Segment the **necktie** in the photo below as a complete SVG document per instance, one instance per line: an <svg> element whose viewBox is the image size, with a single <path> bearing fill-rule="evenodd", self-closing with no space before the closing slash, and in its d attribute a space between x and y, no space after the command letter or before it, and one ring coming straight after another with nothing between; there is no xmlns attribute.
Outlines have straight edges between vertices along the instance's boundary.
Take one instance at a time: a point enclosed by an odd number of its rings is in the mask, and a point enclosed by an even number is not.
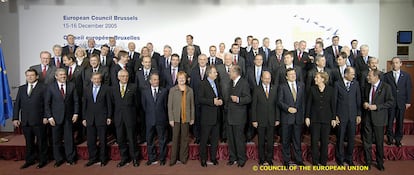
<svg viewBox="0 0 414 175"><path fill-rule="evenodd" d="M64 85L62 83L61 86L60 91L63 98L65 97Z"/></svg>
<svg viewBox="0 0 414 175"><path fill-rule="evenodd" d="M123 68L125 71L127 69L126 65L124 65Z"/></svg>
<svg viewBox="0 0 414 175"><path fill-rule="evenodd" d="M335 59L338 55L338 46L335 46Z"/></svg>
<svg viewBox="0 0 414 175"><path fill-rule="evenodd" d="M72 77L72 67L69 67L69 74L68 78L71 79Z"/></svg>
<svg viewBox="0 0 414 175"><path fill-rule="evenodd" d="M93 69L93 72L97 72L97 69Z"/></svg>
<svg viewBox="0 0 414 175"><path fill-rule="evenodd" d="M226 66L226 70L228 74L229 73L229 69L230 70L228 66Z"/></svg>
<svg viewBox="0 0 414 175"><path fill-rule="evenodd" d="M233 64L236 65L237 63L237 56L235 54L234 57Z"/></svg>
<svg viewBox="0 0 414 175"><path fill-rule="evenodd" d="M172 83L175 84L176 80L176 70L174 67L172 74Z"/></svg>
<svg viewBox="0 0 414 175"><path fill-rule="evenodd" d="M146 69L144 76L145 81L147 81L148 77L148 71Z"/></svg>
<svg viewBox="0 0 414 175"><path fill-rule="evenodd" d="M125 85L121 85L121 97L123 98L125 94Z"/></svg>
<svg viewBox="0 0 414 175"><path fill-rule="evenodd" d="M212 87L213 87L214 94L215 92L216 97L218 97L218 93L217 90L216 85L213 81Z"/></svg>
<svg viewBox="0 0 414 175"><path fill-rule="evenodd" d="M46 76L47 70L47 66L44 66L42 72L42 77L45 78Z"/></svg>
<svg viewBox="0 0 414 175"><path fill-rule="evenodd" d="M268 49L266 48L264 49L265 51L266 58L265 59L269 58L268 57Z"/></svg>
<svg viewBox="0 0 414 175"><path fill-rule="evenodd" d="M201 69L201 73L200 77L201 75L201 80L205 79L204 78L205 73L205 69Z"/></svg>
<svg viewBox="0 0 414 175"><path fill-rule="evenodd" d="M132 60L133 56L133 52L130 52L129 55L129 56Z"/></svg>
<svg viewBox="0 0 414 175"><path fill-rule="evenodd" d="M167 58L166 57L165 64L166 62L165 67L166 68L168 68L169 64L169 62Z"/></svg>
<svg viewBox="0 0 414 175"><path fill-rule="evenodd" d="M257 55L257 51L255 51L254 54L255 57Z"/></svg>
<svg viewBox="0 0 414 175"><path fill-rule="evenodd" d="M348 91L350 90L350 82L347 82L346 85L347 92Z"/></svg>
<svg viewBox="0 0 414 175"><path fill-rule="evenodd" d="M106 56L102 56L102 65L105 66L106 66Z"/></svg>
<svg viewBox="0 0 414 175"><path fill-rule="evenodd" d="M98 90L98 86L94 86L93 91L93 97L95 103L96 101Z"/></svg>
<svg viewBox="0 0 414 175"><path fill-rule="evenodd" d="M399 79L399 77L398 72L394 72L394 77L396 85L397 84Z"/></svg>
<svg viewBox="0 0 414 175"><path fill-rule="evenodd" d="M157 92L155 87L154 89L153 94L154 103L156 101L157 95L156 97Z"/></svg>
<svg viewBox="0 0 414 175"><path fill-rule="evenodd" d="M356 58L357 54L357 52L354 48L353 52L354 50L353 57Z"/></svg>
<svg viewBox="0 0 414 175"><path fill-rule="evenodd" d="M73 46L69 46L69 50L71 54L72 52L73 54L74 50Z"/></svg>
<svg viewBox="0 0 414 175"><path fill-rule="evenodd" d="M210 65L214 65L215 64L214 59L215 58L211 58Z"/></svg>
<svg viewBox="0 0 414 175"><path fill-rule="evenodd" d="M33 88L33 84L30 84L28 94L28 96L30 96L32 92Z"/></svg>
<svg viewBox="0 0 414 175"><path fill-rule="evenodd" d="M260 79L260 74L261 72L259 68L256 68L256 84L259 85Z"/></svg>
<svg viewBox="0 0 414 175"><path fill-rule="evenodd" d="M57 59L56 63L56 67L60 68L60 58L58 57L56 57L56 61Z"/></svg>
<svg viewBox="0 0 414 175"><path fill-rule="evenodd" d="M368 57L364 57L364 61L366 65L368 61Z"/></svg>
<svg viewBox="0 0 414 175"><path fill-rule="evenodd" d="M298 60L301 61L302 53L302 51L301 51L298 56Z"/></svg>
<svg viewBox="0 0 414 175"><path fill-rule="evenodd" d="M265 90L266 98L270 97L269 96L269 94L268 85L265 86Z"/></svg>
<svg viewBox="0 0 414 175"><path fill-rule="evenodd" d="M295 103L297 98L297 93L295 88L294 83L291 83L291 91L294 101Z"/></svg>
<svg viewBox="0 0 414 175"><path fill-rule="evenodd" d="M373 102L375 95L375 87L376 86L372 85L371 98L371 104L373 104Z"/></svg>
<svg viewBox="0 0 414 175"><path fill-rule="evenodd" d="M189 56L189 63L191 66L192 62L192 56Z"/></svg>

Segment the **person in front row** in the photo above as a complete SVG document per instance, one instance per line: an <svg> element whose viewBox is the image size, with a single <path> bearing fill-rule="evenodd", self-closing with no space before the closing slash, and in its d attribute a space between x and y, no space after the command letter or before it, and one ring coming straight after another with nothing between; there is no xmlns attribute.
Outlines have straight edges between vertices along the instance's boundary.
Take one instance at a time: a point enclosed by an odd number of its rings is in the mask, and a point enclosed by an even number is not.
<svg viewBox="0 0 414 175"><path fill-rule="evenodd" d="M193 91L190 87L186 85L187 75L185 72L181 71L177 73L177 80L178 84L170 89L168 99L168 111L169 123L173 129L172 148L170 163L170 167L176 164L178 159L180 163L186 164L188 159L189 143L189 125L193 125L194 123L195 108L194 107L194 95Z"/></svg>

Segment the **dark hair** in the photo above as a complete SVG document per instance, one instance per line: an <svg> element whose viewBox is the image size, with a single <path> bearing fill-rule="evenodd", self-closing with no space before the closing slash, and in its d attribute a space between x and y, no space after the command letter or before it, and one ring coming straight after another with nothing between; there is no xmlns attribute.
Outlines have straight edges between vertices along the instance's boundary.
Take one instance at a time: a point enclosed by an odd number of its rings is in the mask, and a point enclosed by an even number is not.
<svg viewBox="0 0 414 175"><path fill-rule="evenodd" d="M63 57L67 57L67 59L72 60L74 62L76 62L76 58L74 54L70 53L69 54L63 55Z"/></svg>
<svg viewBox="0 0 414 175"><path fill-rule="evenodd" d="M287 55L291 55L289 56L293 57L293 52L289 51L285 53L284 56L285 57Z"/></svg>
<svg viewBox="0 0 414 175"><path fill-rule="evenodd" d="M346 52L340 52L339 56L340 56L344 59L346 59L348 56Z"/></svg>
<svg viewBox="0 0 414 175"><path fill-rule="evenodd" d="M241 40L241 37L236 37L234 40L234 42L237 42L237 40Z"/></svg>
<svg viewBox="0 0 414 175"><path fill-rule="evenodd" d="M238 74L239 75L241 75L241 70L240 66L236 65L235 65L231 67L231 71L232 70Z"/></svg>
<svg viewBox="0 0 414 175"><path fill-rule="evenodd" d="M159 74L156 72L152 72L151 74L150 72L150 76L149 74L150 79L154 76L158 76L159 78Z"/></svg>
<svg viewBox="0 0 414 175"><path fill-rule="evenodd" d="M102 44L104 45L101 45L101 49L105 47L109 49L111 48L106 44Z"/></svg>
<svg viewBox="0 0 414 175"><path fill-rule="evenodd" d="M339 39L339 36L336 35L332 37L332 39L337 38Z"/></svg>
<svg viewBox="0 0 414 175"><path fill-rule="evenodd" d="M118 55L117 59L120 60L122 56L123 57L128 57L128 52L127 52L123 50L121 50L121 52L120 50L118 54L117 57Z"/></svg>
<svg viewBox="0 0 414 175"><path fill-rule="evenodd" d="M358 42L358 40L354 39L352 40L351 40L350 44L352 45L353 42Z"/></svg>
<svg viewBox="0 0 414 175"><path fill-rule="evenodd" d="M25 74L29 72L34 72L36 76L38 76L38 72L34 69L32 68L30 68L26 70L25 73Z"/></svg>
<svg viewBox="0 0 414 175"><path fill-rule="evenodd" d="M379 78L382 78L380 77L381 75L381 71L380 71L376 69L369 70L374 73L373 74L373 75Z"/></svg>
<svg viewBox="0 0 414 175"><path fill-rule="evenodd" d="M171 55L171 59L173 57L178 57L176 58L180 59L180 56L176 53L175 53Z"/></svg>
<svg viewBox="0 0 414 175"><path fill-rule="evenodd" d="M289 75L288 74L288 72L295 71L295 72L297 71L293 68L288 68L286 71L285 76Z"/></svg>
<svg viewBox="0 0 414 175"><path fill-rule="evenodd" d="M347 66L344 71L344 74L347 74L351 69L354 70L355 70L353 67L349 66Z"/></svg>
<svg viewBox="0 0 414 175"><path fill-rule="evenodd" d="M211 66L207 66L206 70L206 74L209 75L210 74L212 69L216 69L215 65L209 65Z"/></svg>
<svg viewBox="0 0 414 175"><path fill-rule="evenodd" d="M316 45L320 45L323 49L324 47L324 46L323 42L317 41L315 44Z"/></svg>
<svg viewBox="0 0 414 175"><path fill-rule="evenodd" d="M190 34L185 37L190 37L193 41L193 36Z"/></svg>

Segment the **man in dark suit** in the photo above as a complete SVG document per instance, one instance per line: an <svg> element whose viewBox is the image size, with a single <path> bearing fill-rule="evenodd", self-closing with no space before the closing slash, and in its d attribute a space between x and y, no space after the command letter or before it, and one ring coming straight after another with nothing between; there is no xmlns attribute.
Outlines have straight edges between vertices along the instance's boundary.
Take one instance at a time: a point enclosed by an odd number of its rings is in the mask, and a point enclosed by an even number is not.
<svg viewBox="0 0 414 175"><path fill-rule="evenodd" d="M54 45L52 49L53 49L53 53L54 55L52 58L51 56L50 65L55 67L58 68L63 68L64 66L62 58L62 47L59 45Z"/></svg>
<svg viewBox="0 0 414 175"><path fill-rule="evenodd" d="M117 55L115 55L115 50L117 46L116 45L116 41L115 37L109 37L108 42L106 45L107 45L109 49L108 52L108 56L110 56L112 58L117 57Z"/></svg>
<svg viewBox="0 0 414 175"><path fill-rule="evenodd" d="M343 47L339 45L339 36L333 36L332 39L332 45L327 47L326 49L325 47L325 51L326 51L328 55L329 53L331 57L335 59L334 60L338 57L342 48Z"/></svg>
<svg viewBox="0 0 414 175"><path fill-rule="evenodd" d="M384 149L383 145L384 139L384 127L387 123L388 111L392 106L394 102L394 100L391 87L387 83L380 81L380 70L371 70L368 75L368 81L372 88L365 88L363 95L363 108L366 112L366 116L362 119L364 126L363 130L362 137L364 148L365 161L365 165L370 168L372 159L371 157L372 151L372 140L375 136L376 144L376 155L377 167L380 171L384 171L383 161L384 157Z"/></svg>
<svg viewBox="0 0 414 175"><path fill-rule="evenodd" d="M287 69L291 68L295 69L296 77L296 81L304 82L304 75L302 74L302 70L300 67L296 67L293 63L293 53L289 51L284 54L284 64L277 69L273 70L275 72L272 72L274 79L272 80L274 85L276 85L278 88L280 84L283 84L287 82L286 77L286 73Z"/></svg>
<svg viewBox="0 0 414 175"><path fill-rule="evenodd" d="M147 56L144 56L142 59L142 63L143 67L139 69L136 73L135 78L135 83L138 87L140 91L141 91L148 88L150 86L149 77L150 79L150 74L157 72L159 72L156 69L152 68L151 57Z"/></svg>
<svg viewBox="0 0 414 175"><path fill-rule="evenodd" d="M66 70L61 68L56 70L55 77L57 81L53 83L49 84L47 90L45 94L45 114L49 122L52 127L53 151L54 158L56 162L53 167L58 167L63 164L65 158L62 154L60 150L63 143L65 149L66 159L67 163L71 165L75 165L75 160L76 152L74 146L72 129L72 125L78 120L79 108L79 101L75 85L67 80Z"/></svg>
<svg viewBox="0 0 414 175"><path fill-rule="evenodd" d="M137 125L137 113L139 106L138 89L136 85L128 82L129 74L127 70L122 69L117 72L119 83L113 84L112 87L112 98L114 106L114 121L116 129L117 138L117 142L119 147L121 157L121 161L117 165L117 167L122 167L129 163L132 158L133 161L133 166L138 168L139 164L138 159L139 155L137 143L137 131L136 133ZM126 57L128 57L127 53L125 51Z"/></svg>
<svg viewBox="0 0 414 175"><path fill-rule="evenodd" d="M208 65L216 65L223 64L223 62L222 58L217 58L216 55L217 50L216 46L213 45L209 47L209 51L210 55L207 60L208 60L207 66Z"/></svg>
<svg viewBox="0 0 414 175"><path fill-rule="evenodd" d="M199 46L194 44L193 43L193 36L191 35L187 35L186 38L187 45L183 47L182 52L181 58L188 58L186 57L190 55L189 54L188 50L189 46L192 46L193 48L193 55L191 55L195 58L199 58L197 57L201 54L201 50Z"/></svg>
<svg viewBox="0 0 414 175"><path fill-rule="evenodd" d="M210 151L210 156L211 162L215 165L219 165L216 157L217 153L219 134L219 130L221 115L221 107L223 104L223 99L221 89L217 79L218 74L216 69L214 65L207 67L206 73L208 77L201 81L198 93L198 99L201 110L200 112L201 128L200 156L201 162L201 167L206 167L208 155L207 154L207 143L209 139L211 144Z"/></svg>
<svg viewBox="0 0 414 175"><path fill-rule="evenodd" d="M32 69L36 70L39 74L39 82L44 84L47 85L55 81L55 77L54 74L56 70L56 67L52 66L49 66L51 57L51 54L47 51L44 51L40 52L40 58L41 64L31 66L30 69Z"/></svg>
<svg viewBox="0 0 414 175"><path fill-rule="evenodd" d="M87 57L89 57L90 58L92 54L100 55L99 54L101 53L100 50L95 48L95 40L93 38L89 38L87 42L88 44L88 48L86 48Z"/></svg>
<svg viewBox="0 0 414 175"><path fill-rule="evenodd" d="M302 68L302 73L306 74L308 70L312 68L313 67L310 58L309 60L309 56L308 52L305 51L306 47L306 41L303 40L299 42L299 49L294 51L293 53L294 61L294 65Z"/></svg>
<svg viewBox="0 0 414 175"><path fill-rule="evenodd" d="M47 164L48 160L47 149L46 126L45 126L48 122L44 112L44 93L46 89L46 86L38 81L39 74L33 69L28 69L25 73L27 84L20 86L17 94L13 109L13 123L15 127L21 127L26 141L26 147L25 164L20 167L22 169L28 168L30 166L35 164L36 157L35 150L36 144L38 145L39 165L35 168L43 168Z"/></svg>
<svg viewBox="0 0 414 175"><path fill-rule="evenodd" d="M262 48L261 46L259 49L259 53L261 53L264 57L263 56L264 63L262 64L266 67L268 67L269 59L271 56L271 49L269 47L270 42L268 37L267 37L263 38Z"/></svg>
<svg viewBox="0 0 414 175"><path fill-rule="evenodd" d="M335 67L336 65L336 61L335 63L336 58L337 57L335 57L330 53L323 49L324 46L322 42L317 42L315 45L315 56L312 58L316 58L317 55L323 55L325 57L326 63L326 67L330 69ZM316 61L314 60L313 60L314 62Z"/></svg>
<svg viewBox="0 0 414 175"><path fill-rule="evenodd" d="M83 86L86 87L90 85L91 83L92 74L96 72L98 72L101 74L102 78L101 83L108 86L110 85L110 76L108 67L100 65L99 55L95 54L92 54L90 58L90 67L86 68L83 72L82 78L83 80Z"/></svg>
<svg viewBox="0 0 414 175"><path fill-rule="evenodd" d="M157 164L157 154L155 146L155 140L157 134L158 140L160 152L159 155L160 165L165 165L167 153L167 143L166 128L168 124L167 107L168 90L159 86L160 79L158 73L152 73L150 76L150 85L142 91L141 100L143 109L145 113L146 132L146 136L148 155L148 160L146 164L147 165Z"/></svg>
<svg viewBox="0 0 414 175"><path fill-rule="evenodd" d="M66 46L62 47L62 55L73 54L75 54L76 49L80 46L75 45L75 36L71 34L70 34L66 36L67 44Z"/></svg>
<svg viewBox="0 0 414 175"><path fill-rule="evenodd" d="M323 45L323 39L319 37L315 39L315 43L314 48L309 49L309 55L312 61L312 56L314 58L317 54L315 50L316 44L316 43L321 42ZM322 49L323 51L323 46Z"/></svg>
<svg viewBox="0 0 414 175"><path fill-rule="evenodd" d="M248 51L245 61L246 59L246 65L245 63L246 69L246 70L253 67L254 65L254 60L256 56L257 55L261 54L263 59L266 56L262 54L264 53L260 53L259 50L259 40L255 38L252 41L252 48L249 53Z"/></svg>
<svg viewBox="0 0 414 175"><path fill-rule="evenodd" d="M190 75L192 71L195 67L197 67L198 60L198 56L195 55L195 47L191 45L189 46L187 46L186 49L187 52L184 57L181 58L180 65L181 69L185 71L188 75Z"/></svg>
<svg viewBox="0 0 414 175"><path fill-rule="evenodd" d="M391 107L389 111L389 115L387 127L387 144L389 145L393 144L393 140L395 139L395 144L398 148L402 146L401 142L403 135L403 122L406 110L411 107L411 98L412 88L411 79L410 75L406 72L401 70L402 62L399 57L395 57L391 59L392 63L392 71L387 72L384 76L384 82L391 86L391 90L393 94L394 99L394 103L392 107ZM393 133L394 117L396 121L396 126L395 131Z"/></svg>
<svg viewBox="0 0 414 175"><path fill-rule="evenodd" d="M349 66L355 67L355 64L356 60L361 54L360 50L356 47L358 47L358 40L355 39L351 41L351 47L348 59L349 61L350 66L349 64Z"/></svg>
<svg viewBox="0 0 414 175"><path fill-rule="evenodd" d="M128 67L132 70L134 70L133 72L135 76L136 71L135 73L135 67L137 61L140 61L140 53L139 53L135 51L136 47L135 43L133 42L129 42L128 45L128 52L129 60L127 64L127 68Z"/></svg>
<svg viewBox="0 0 414 175"><path fill-rule="evenodd" d="M177 73L182 70L179 67L180 59L178 54L172 54L171 59L171 64L169 68L162 72L162 74L161 78L163 82L162 85L168 90L177 84Z"/></svg>
<svg viewBox="0 0 414 175"><path fill-rule="evenodd" d="M240 50L239 45L235 44L232 44L231 51L232 55L233 65L238 65L240 67L241 71L241 75L243 78L246 73L246 62L245 58L241 56L239 50Z"/></svg>
<svg viewBox="0 0 414 175"><path fill-rule="evenodd" d="M130 79L134 79L133 70L127 66L129 58L128 53L125 51L120 51L118 54L119 58L116 59L118 59L118 63L113 65L111 69L111 86L117 86L115 85L119 84L118 73L120 70L124 70L128 71L129 76L130 75L128 80L130 84L131 83L136 80L132 80Z"/></svg>
<svg viewBox="0 0 414 175"><path fill-rule="evenodd" d="M337 67L331 69L331 73L330 77L332 84L333 86L334 84L334 83L343 79L345 74L345 70L347 67L346 62L347 56L348 56L346 52L341 52L337 58L336 57Z"/></svg>
<svg viewBox="0 0 414 175"><path fill-rule="evenodd" d="M229 86L230 86L229 94L230 96L227 103L228 117L227 115L228 125L227 129L228 134L229 158L227 165L234 165L237 161L238 167L244 167L247 159L246 156L246 147L245 142L244 127L246 123L247 115L247 106L251 101L251 97L250 92L247 81L241 77L241 68L238 66L233 66L230 71L230 77L232 80Z"/></svg>
<svg viewBox="0 0 414 175"><path fill-rule="evenodd" d="M107 125L110 125L112 121L112 111L111 88L108 86L102 84L102 74L98 72L94 72L91 77L91 84L84 88L82 100L83 102L82 108L83 112L83 119L82 123L87 129L87 141L89 160L85 165L87 167L91 166L99 161L101 168L107 164L108 158L106 154L107 152L107 142L106 138ZM99 137L99 154L97 154L97 141Z"/></svg>
<svg viewBox="0 0 414 175"><path fill-rule="evenodd" d="M314 79L317 72L327 72L329 76L328 85L332 86L333 84L332 80L333 81L331 69L327 68L326 65L326 59L324 55L317 55L315 58L315 60L316 66L308 71L306 81L306 92L308 95L312 86L315 86L315 82Z"/></svg>
<svg viewBox="0 0 414 175"><path fill-rule="evenodd" d="M239 50L238 52L241 57L245 58L246 54L247 56L247 50L245 50L249 47L250 47L249 50L250 52L251 46L243 47L242 46L242 41L241 37L237 37L234 39L234 43L232 43L238 45ZM230 53L233 53L231 47L229 50ZM250 40L254 38L251 36L249 36L248 35L248 39L249 41L249 37L251 37L251 39ZM250 43L251 45L251 42Z"/></svg>
<svg viewBox="0 0 414 175"><path fill-rule="evenodd" d="M279 67L283 66L284 65L283 50L283 46L279 45L277 45L275 50L276 51L272 52L268 62L268 67L270 72L272 73L278 71Z"/></svg>
<svg viewBox="0 0 414 175"><path fill-rule="evenodd" d="M160 72L160 79L162 82L162 75L164 71L165 70L169 70L169 69L171 65L171 59L172 51L171 46L167 45L165 45L163 51L164 54L161 56L160 57L158 61L158 69Z"/></svg>
<svg viewBox="0 0 414 175"><path fill-rule="evenodd" d="M369 49L368 45L361 45L360 48L360 55L356 58L355 63L356 72L358 77L360 77L363 71L369 70L368 69L368 60L372 57L368 55Z"/></svg>
<svg viewBox="0 0 414 175"><path fill-rule="evenodd" d="M153 68L158 69L158 64L159 64L158 62L160 57L161 57L160 53L159 53L155 51L154 52L153 45L151 42L148 42L146 45L147 49L148 47L149 55L151 58Z"/></svg>
<svg viewBox="0 0 414 175"><path fill-rule="evenodd" d="M268 165L273 165L274 135L274 127L280 124L275 120L279 114L277 103L277 87L271 86L271 75L269 71L264 71L261 76L262 81L261 85L255 87L252 97L252 103L251 107L252 113L252 123L253 127L257 128L259 146L258 144L259 156L259 165L263 165L266 161Z"/></svg>
<svg viewBox="0 0 414 175"><path fill-rule="evenodd" d="M363 70L360 74L360 75L357 80L358 80L360 84L361 92L364 92L366 88L370 88L370 83L369 83L367 78L369 71L374 70L378 70L379 62L378 58L372 57L370 57L368 61L368 68L367 70ZM380 78L382 81L383 77L383 73L384 72L380 71Z"/></svg>
<svg viewBox="0 0 414 175"><path fill-rule="evenodd" d="M344 71L344 77L335 82L334 91L335 99L337 99L336 106L336 119L340 121L337 135L336 150L336 161L340 167L344 162L351 166L355 165L353 162L354 140L356 127L361 121L361 96L359 84L358 82L354 80L355 76L355 69L352 67L347 67ZM345 137L349 138L346 150L344 147Z"/></svg>
<svg viewBox="0 0 414 175"><path fill-rule="evenodd" d="M113 57L110 55L109 54L109 49L110 49L108 45L102 45L101 48L101 52L99 56L100 58L100 65L102 66L107 66L110 71L113 65L114 65L113 61Z"/></svg>
<svg viewBox="0 0 414 175"><path fill-rule="evenodd" d="M297 165L304 165L302 157L301 142L302 129L304 121L305 105L305 87L304 83L296 80L297 75L294 68L288 68L285 75L286 79L286 83L280 84L278 92L278 106L280 111L280 115L276 115L276 121L281 123L282 142L283 164L284 166L288 167L291 156L290 144L293 143L295 160Z"/></svg>

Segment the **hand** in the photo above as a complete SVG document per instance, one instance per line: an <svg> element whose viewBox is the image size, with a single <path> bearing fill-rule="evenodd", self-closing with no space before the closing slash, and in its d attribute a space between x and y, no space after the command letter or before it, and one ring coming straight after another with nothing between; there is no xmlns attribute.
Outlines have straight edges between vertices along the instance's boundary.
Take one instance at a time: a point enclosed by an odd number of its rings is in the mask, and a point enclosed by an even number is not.
<svg viewBox="0 0 414 175"><path fill-rule="evenodd" d="M51 118L48 120L51 126L55 126L56 124L54 118Z"/></svg>
<svg viewBox="0 0 414 175"><path fill-rule="evenodd" d="M411 104L405 104L405 106L406 110L411 107Z"/></svg>
<svg viewBox="0 0 414 175"><path fill-rule="evenodd" d="M85 126L86 128L87 122L86 120L85 120L82 121L83 126Z"/></svg>
<svg viewBox="0 0 414 175"><path fill-rule="evenodd" d="M357 116L356 119L357 126L359 123L360 125L361 120L361 116Z"/></svg>
<svg viewBox="0 0 414 175"><path fill-rule="evenodd" d="M43 124L47 125L46 124L48 123L49 123L49 122L47 118L43 118Z"/></svg>
<svg viewBox="0 0 414 175"><path fill-rule="evenodd" d="M336 117L336 124L339 125L340 123L339 117L337 115Z"/></svg>
<svg viewBox="0 0 414 175"><path fill-rule="evenodd" d="M173 127L174 127L174 121L169 121L170 126Z"/></svg>
<svg viewBox="0 0 414 175"><path fill-rule="evenodd" d="M258 127L258 122L252 122L253 127L256 128Z"/></svg>
<svg viewBox="0 0 414 175"><path fill-rule="evenodd" d="M289 107L288 110L289 113L294 114L297 112L297 109L292 107Z"/></svg>
<svg viewBox="0 0 414 175"><path fill-rule="evenodd" d="M194 124L194 120L190 120L190 125L193 125Z"/></svg>
<svg viewBox="0 0 414 175"><path fill-rule="evenodd" d="M336 121L337 120L331 120L331 125L334 129L335 128L337 124Z"/></svg>
<svg viewBox="0 0 414 175"><path fill-rule="evenodd" d="M275 126L277 126L281 123L279 121L275 121Z"/></svg>
<svg viewBox="0 0 414 175"><path fill-rule="evenodd" d="M367 110L368 108L369 104L370 103L366 102L364 103L363 104L363 108Z"/></svg>
<svg viewBox="0 0 414 175"><path fill-rule="evenodd" d="M232 102L237 103L238 103L238 97L236 96L232 96L234 95L230 96L232 101Z"/></svg>
<svg viewBox="0 0 414 175"><path fill-rule="evenodd" d="M112 121L110 121L112 120L108 118L106 122L107 125L110 125Z"/></svg>
<svg viewBox="0 0 414 175"><path fill-rule="evenodd" d="M219 104L218 106L219 106L223 105L223 101L220 99L218 100Z"/></svg>
<svg viewBox="0 0 414 175"><path fill-rule="evenodd" d="M72 123L75 123L76 122L78 118L78 114L74 114L72 118Z"/></svg>
<svg viewBox="0 0 414 175"><path fill-rule="evenodd" d="M309 127L310 125L310 118L306 118L305 121L306 126Z"/></svg>
<svg viewBox="0 0 414 175"><path fill-rule="evenodd" d="M18 120L13 120L13 124L15 127L19 127L21 122Z"/></svg>
<svg viewBox="0 0 414 175"><path fill-rule="evenodd" d="M216 106L220 106L220 103L218 98L216 98L218 97L214 98L213 102L214 100L214 105Z"/></svg>
<svg viewBox="0 0 414 175"><path fill-rule="evenodd" d="M372 111L373 111L377 110L377 106L375 105L369 105L369 109Z"/></svg>

